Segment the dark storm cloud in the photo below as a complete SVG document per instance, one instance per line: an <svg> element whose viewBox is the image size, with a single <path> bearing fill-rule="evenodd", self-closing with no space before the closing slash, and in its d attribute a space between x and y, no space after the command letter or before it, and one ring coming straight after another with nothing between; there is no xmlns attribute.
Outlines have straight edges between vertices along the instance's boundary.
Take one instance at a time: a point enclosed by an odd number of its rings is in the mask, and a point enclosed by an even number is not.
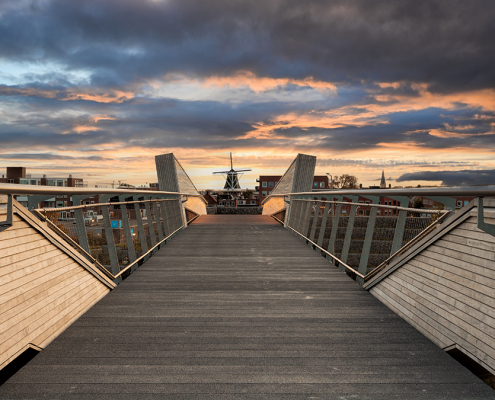
<svg viewBox="0 0 495 400"><path fill-rule="evenodd" d="M384 116L384 122L361 126L353 125L347 125L335 128L308 127L310 128L295 127L281 128L274 130L274 134L292 140L298 138L304 138L315 141L308 145L343 150L356 150L377 148L382 144L391 144L410 143L428 149L463 148L478 148L495 149L495 133L491 124L491 118L481 119L477 117L479 110L472 109L468 110L451 111L449 115L441 115L441 109L429 108L425 110L393 113ZM439 136L432 133L433 130L453 132L452 135Z"/></svg>
<svg viewBox="0 0 495 400"><path fill-rule="evenodd" d="M57 150L97 149L105 144L113 144L120 147L135 146L146 148L158 148L169 147L223 149L231 147L294 146L294 140L298 140L298 147L307 151L326 148L346 151L377 148L384 143L392 144L411 143L426 149L465 148L495 149L495 134L492 127L493 115L486 113L480 118L480 109L449 110L449 114L441 114L444 110L436 108L407 112L399 112L385 115L380 123L370 121L367 126L347 125L332 129L315 126L307 128L297 126L275 129L271 138L256 139L243 137L262 123L268 128L271 124L281 125L290 123L278 120L278 115L291 112L301 115L314 110L321 103L305 102L228 103L213 101L184 101L173 99L136 98L118 103L100 103L84 100L61 101L57 99L9 93L9 101L19 104L20 112L10 116L10 123L0 121L0 138L3 149L18 149L20 143L29 143L30 149L46 151ZM446 130L453 132L452 136L440 137L432 134L432 130ZM349 112L356 117L367 112L365 108L357 107ZM94 115L104 115L106 119L95 120Z"/></svg>
<svg viewBox="0 0 495 400"><path fill-rule="evenodd" d="M449 186L485 185L491 185L495 184L495 170L462 170L460 171L426 171L404 174L397 179L396 182L415 181L442 181L442 185Z"/></svg>
<svg viewBox="0 0 495 400"><path fill-rule="evenodd" d="M430 83L435 90L446 91L495 87L495 59L494 42L495 32L493 0L476 0L468 2L459 0L403 0L399 2L384 0L342 0L324 1L276 0L263 2L219 0L204 1L194 0L143 1L129 0L92 0L78 1L56 0L36 0L0 5L0 53L4 58L20 61L53 61L72 70L85 69L90 71L93 85L115 87L141 78L160 77L170 71L202 76L232 74L239 70L249 70L261 76L304 78L311 75L317 79L342 82L381 81L409 81Z"/></svg>

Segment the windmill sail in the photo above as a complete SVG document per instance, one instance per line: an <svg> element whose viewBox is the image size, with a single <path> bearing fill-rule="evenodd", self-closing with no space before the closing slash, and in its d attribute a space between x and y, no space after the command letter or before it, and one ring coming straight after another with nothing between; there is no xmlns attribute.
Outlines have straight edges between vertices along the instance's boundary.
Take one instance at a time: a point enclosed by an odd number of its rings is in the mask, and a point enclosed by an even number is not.
<svg viewBox="0 0 495 400"><path fill-rule="evenodd" d="M230 153L230 157L231 169L227 171L214 172L213 174L221 174L226 177L226 181L224 186L224 190L237 190L241 189L239 182L239 176L243 174L243 172L250 171L252 169L234 169L233 164L232 153Z"/></svg>

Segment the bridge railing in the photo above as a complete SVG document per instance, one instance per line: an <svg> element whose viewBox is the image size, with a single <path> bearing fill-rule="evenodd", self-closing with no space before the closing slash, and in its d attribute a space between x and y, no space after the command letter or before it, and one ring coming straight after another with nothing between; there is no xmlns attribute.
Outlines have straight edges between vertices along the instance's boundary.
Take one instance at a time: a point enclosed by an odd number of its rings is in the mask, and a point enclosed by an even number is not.
<svg viewBox="0 0 495 400"><path fill-rule="evenodd" d="M280 207L271 216L328 258L336 266L344 270L359 282L364 283L392 261L449 218L454 212L458 204L456 198L481 198L495 195L495 186L484 187L448 188L427 188L364 190L340 190L303 193L293 193L273 195L265 200L263 205L268 208ZM409 204L413 196L421 196L436 201L437 209L410 208ZM386 204L379 204L380 197L387 199Z"/></svg>
<svg viewBox="0 0 495 400"><path fill-rule="evenodd" d="M8 205L6 214L0 228L7 229L12 222L8 212L12 213L12 199L14 195L28 195L28 202L32 212L71 247L85 257L109 278L118 284L151 256L163 245L195 219L199 215L184 206L189 197L202 197L189 194L168 192L110 189L98 189L35 187L28 185L0 184L0 193L8 194ZM99 194L100 203L51 208L39 208L39 203L51 197L69 196L76 203Z"/></svg>

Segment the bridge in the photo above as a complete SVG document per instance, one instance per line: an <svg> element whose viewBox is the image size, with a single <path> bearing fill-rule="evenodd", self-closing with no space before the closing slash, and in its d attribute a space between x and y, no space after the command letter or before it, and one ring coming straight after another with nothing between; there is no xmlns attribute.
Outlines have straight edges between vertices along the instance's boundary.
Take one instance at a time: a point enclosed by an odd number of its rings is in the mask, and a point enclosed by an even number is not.
<svg viewBox="0 0 495 400"><path fill-rule="evenodd" d="M358 202L363 191L316 192L292 191L303 173L311 175L303 158L301 163L288 170L292 185L283 180L264 205L264 215L206 215L201 209L201 197L191 191L159 192L115 191L101 195L103 222L94 226L84 221L85 205L54 209L36 208L42 196L52 196L68 188L36 188L11 188L18 185L1 185L0 190L10 193L3 209L0 238L1 365L10 377L0 388L0 398L189 398L193 399L364 398L493 399L495 392L480 379L494 373L493 265L495 251L493 187L412 189L412 193L435 197L448 203L446 209L410 210L404 202L409 192L365 192L371 203ZM470 192L475 199L456 212L448 209L450 197ZM33 197L31 211L11 198L25 190ZM398 205L380 205L373 196L395 197ZM73 198L87 196L86 189L74 189ZM111 228L114 218L123 222L123 228Z"/></svg>

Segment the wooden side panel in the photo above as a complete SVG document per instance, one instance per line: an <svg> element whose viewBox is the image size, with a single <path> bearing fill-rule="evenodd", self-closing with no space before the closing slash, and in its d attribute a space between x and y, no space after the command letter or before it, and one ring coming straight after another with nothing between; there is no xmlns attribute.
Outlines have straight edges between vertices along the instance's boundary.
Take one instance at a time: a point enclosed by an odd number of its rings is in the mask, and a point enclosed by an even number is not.
<svg viewBox="0 0 495 400"><path fill-rule="evenodd" d="M403 266L396 270L370 289L371 293L395 312L423 333L439 346L443 348L456 345L491 372L495 373L495 238L477 228L477 217L475 208L468 219L438 238L413 256ZM495 222L490 214L485 220L491 223Z"/></svg>
<svg viewBox="0 0 495 400"><path fill-rule="evenodd" d="M105 284L73 257L72 253L60 246L56 246L49 238L49 234L28 218L24 217L21 211L14 215L14 225L0 233L0 370L30 345L43 348L61 333L81 315L110 291L109 285Z"/></svg>

